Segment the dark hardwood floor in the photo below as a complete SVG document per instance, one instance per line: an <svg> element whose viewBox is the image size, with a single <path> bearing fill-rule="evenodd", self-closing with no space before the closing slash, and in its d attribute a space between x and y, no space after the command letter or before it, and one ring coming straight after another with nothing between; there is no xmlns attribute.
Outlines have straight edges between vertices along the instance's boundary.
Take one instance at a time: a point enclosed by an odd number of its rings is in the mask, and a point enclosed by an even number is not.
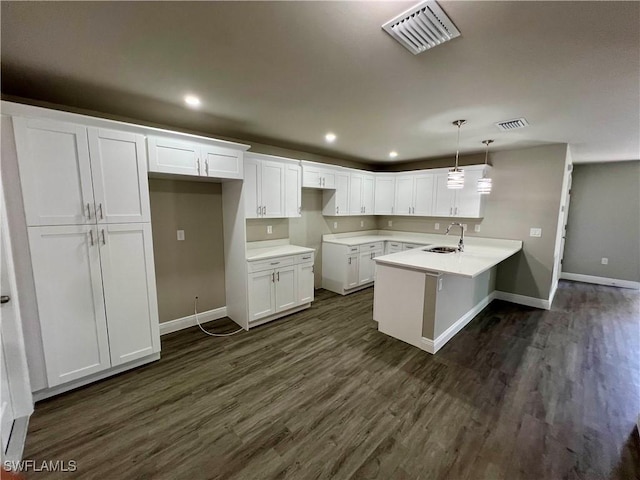
<svg viewBox="0 0 640 480"><path fill-rule="evenodd" d="M230 338L211 338L194 328L163 337L161 361L37 404L29 429L24 458L39 460L76 460L77 473L36 474L32 477L111 479L365 479L639 479L639 441L635 423L640 410L640 294L636 291L562 281L552 310L546 311L495 301L434 356L379 333L372 319L372 288L344 298L321 290L311 309ZM219 331L233 327L223 321L213 327Z"/></svg>

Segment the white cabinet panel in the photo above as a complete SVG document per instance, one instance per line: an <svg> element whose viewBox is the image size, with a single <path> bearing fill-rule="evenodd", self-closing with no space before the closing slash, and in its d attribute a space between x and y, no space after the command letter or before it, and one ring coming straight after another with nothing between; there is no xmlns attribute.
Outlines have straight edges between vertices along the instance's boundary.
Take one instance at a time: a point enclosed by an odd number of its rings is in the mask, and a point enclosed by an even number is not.
<svg viewBox="0 0 640 480"><path fill-rule="evenodd" d="M290 218L299 217L301 216L301 200L302 177L301 168L299 165L291 164L285 164L285 216Z"/></svg>
<svg viewBox="0 0 640 480"><path fill-rule="evenodd" d="M345 215L349 210L349 173L341 173L335 174L335 185L336 191L335 195L336 201L336 215Z"/></svg>
<svg viewBox="0 0 640 480"><path fill-rule="evenodd" d="M29 119L14 117L13 121L27 225L32 226L86 224L95 222L94 202L86 127L56 121Z"/></svg>
<svg viewBox="0 0 640 480"><path fill-rule="evenodd" d="M99 223L137 223L150 221L150 214L145 145L143 136L134 134L95 128L89 128L88 133L96 211L96 216Z"/></svg>
<svg viewBox="0 0 640 480"><path fill-rule="evenodd" d="M330 189L336 188L336 183L335 172L318 164L306 162L302 162L302 169L303 181L302 186L307 188Z"/></svg>
<svg viewBox="0 0 640 480"><path fill-rule="evenodd" d="M28 229L44 352L49 387L90 375L110 367L109 347L102 284L97 230L96 226L53 226L49 227L32 227Z"/></svg>
<svg viewBox="0 0 640 480"><path fill-rule="evenodd" d="M147 224L128 224L99 226L99 239L109 340L112 367L135 360L160 351L159 326L156 298L155 276L152 250L151 225Z"/></svg>
<svg viewBox="0 0 640 480"><path fill-rule="evenodd" d="M362 199L363 182L364 178L361 174L351 173L350 176L349 199L349 213L352 215L359 215L363 214Z"/></svg>
<svg viewBox="0 0 640 480"><path fill-rule="evenodd" d="M377 215L391 215L394 213L395 195L395 191L396 183L395 176L375 176L375 183L374 213Z"/></svg>
<svg viewBox="0 0 640 480"><path fill-rule="evenodd" d="M440 173L435 176L434 216L453 216L454 214L455 190L447 188L447 173Z"/></svg>
<svg viewBox="0 0 640 480"><path fill-rule="evenodd" d="M375 181L373 176L369 175L365 175L363 178L362 199L363 213L367 215L374 215L374 203Z"/></svg>
<svg viewBox="0 0 640 480"><path fill-rule="evenodd" d="M260 202L259 190L260 172L260 162L254 159L246 158L244 162L244 176L243 193L245 200L245 214L246 218L260 218L262 211L262 205Z"/></svg>
<svg viewBox="0 0 640 480"><path fill-rule="evenodd" d="M431 216L433 212L434 179L434 175L430 174L421 174L414 177L414 205L413 214L423 216Z"/></svg>
<svg viewBox="0 0 640 480"><path fill-rule="evenodd" d="M464 188L456 191L456 201L454 213L459 217L481 217L482 215L483 198L477 191L477 182L482 176L482 171L478 170L467 170L465 173L465 183Z"/></svg>
<svg viewBox="0 0 640 480"><path fill-rule="evenodd" d="M414 181L413 176L399 176L396 180L396 189L395 212L396 215L411 215L413 207L413 191Z"/></svg>
<svg viewBox="0 0 640 480"><path fill-rule="evenodd" d="M155 172L184 175L196 176L200 175L201 167L199 157L199 149L198 145L188 142L161 137L149 136L147 139L149 150L149 172Z"/></svg>
<svg viewBox="0 0 640 480"><path fill-rule="evenodd" d="M314 298L314 267L313 263L307 263L298 265L298 303L303 304L313 302Z"/></svg>
<svg viewBox="0 0 640 480"><path fill-rule="evenodd" d="M218 178L243 179L242 158L242 152L236 150L202 144L200 147L200 158L203 163L201 166L201 175Z"/></svg>
<svg viewBox="0 0 640 480"><path fill-rule="evenodd" d="M292 308L298 304L297 283L297 266L278 268L275 272L275 308L276 312L280 312Z"/></svg>
<svg viewBox="0 0 640 480"><path fill-rule="evenodd" d="M360 253L359 258L359 266L358 264L359 271L358 280L358 284L361 285L373 282L374 278L374 274L375 264L373 261L373 252L368 251Z"/></svg>
<svg viewBox="0 0 640 480"><path fill-rule="evenodd" d="M275 280L275 271L271 270L267 271L259 272L249 274L248 294L249 306L249 322L253 321L275 313L275 297L273 284Z"/></svg>
<svg viewBox="0 0 640 480"><path fill-rule="evenodd" d="M347 266L346 271L346 289L357 287L359 284L359 254L354 254L346 257L346 262Z"/></svg>
<svg viewBox="0 0 640 480"><path fill-rule="evenodd" d="M266 161L261 161L260 187L260 196L263 209L262 217L280 218L285 216L284 209L285 170L285 165L281 163Z"/></svg>

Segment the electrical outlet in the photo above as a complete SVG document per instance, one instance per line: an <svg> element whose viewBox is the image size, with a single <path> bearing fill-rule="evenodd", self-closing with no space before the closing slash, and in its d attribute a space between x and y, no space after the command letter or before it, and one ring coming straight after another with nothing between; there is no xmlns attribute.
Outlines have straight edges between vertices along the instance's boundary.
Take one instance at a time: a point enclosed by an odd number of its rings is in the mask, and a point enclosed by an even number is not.
<svg viewBox="0 0 640 480"><path fill-rule="evenodd" d="M603 257L601 260L601 264L604 265L608 265L608 259L607 257Z"/></svg>
<svg viewBox="0 0 640 480"><path fill-rule="evenodd" d="M360 227L364 227L364 222L362 219L360 222Z"/></svg>
<svg viewBox="0 0 640 480"><path fill-rule="evenodd" d="M438 281L438 291L441 291L443 288L443 278L439 278Z"/></svg>
<svg viewBox="0 0 640 480"><path fill-rule="evenodd" d="M480 224L475 224L474 227L474 232L478 233L479 232L481 231L481 227Z"/></svg>
<svg viewBox="0 0 640 480"><path fill-rule="evenodd" d="M272 234L273 232L272 226L270 225L268 225L267 228L267 234Z"/></svg>
<svg viewBox="0 0 640 480"><path fill-rule="evenodd" d="M185 239L185 234L184 230L177 230L177 240L180 241L184 241Z"/></svg>
<svg viewBox="0 0 640 480"><path fill-rule="evenodd" d="M388 223L388 227L392 227L393 222L391 221L393 220L389 220Z"/></svg>
<svg viewBox="0 0 640 480"><path fill-rule="evenodd" d="M338 222L333 222L333 228L336 229L338 228Z"/></svg>
<svg viewBox="0 0 640 480"><path fill-rule="evenodd" d="M462 224L463 231L465 231L466 233L467 229L467 224Z"/></svg>
<svg viewBox="0 0 640 480"><path fill-rule="evenodd" d="M440 229L440 225L439 223L435 223L435 230L439 230Z"/></svg>
<svg viewBox="0 0 640 480"><path fill-rule="evenodd" d="M541 237L542 235L542 230L541 228L533 227L531 228L530 229L530 237Z"/></svg>

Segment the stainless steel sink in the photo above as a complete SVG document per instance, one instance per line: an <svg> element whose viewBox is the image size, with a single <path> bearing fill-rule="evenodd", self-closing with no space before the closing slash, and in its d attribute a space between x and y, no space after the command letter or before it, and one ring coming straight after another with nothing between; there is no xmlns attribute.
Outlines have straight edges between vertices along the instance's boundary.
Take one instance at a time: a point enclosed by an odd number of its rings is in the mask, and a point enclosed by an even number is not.
<svg viewBox="0 0 640 480"><path fill-rule="evenodd" d="M455 247L443 246L434 246L436 247L431 247L423 250L423 251L433 253L437 253L444 254L453 253L459 250Z"/></svg>

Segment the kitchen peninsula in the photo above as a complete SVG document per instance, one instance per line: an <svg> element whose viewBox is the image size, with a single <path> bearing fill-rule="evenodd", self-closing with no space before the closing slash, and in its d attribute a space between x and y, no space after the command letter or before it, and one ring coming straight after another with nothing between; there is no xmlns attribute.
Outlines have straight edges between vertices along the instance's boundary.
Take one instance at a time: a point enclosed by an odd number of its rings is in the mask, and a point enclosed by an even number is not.
<svg viewBox="0 0 640 480"><path fill-rule="evenodd" d="M497 264L521 250L522 241L481 238L467 238L464 252L436 253L427 251L434 246L456 246L458 236L425 235L425 239L431 246L417 248L374 258L376 269L373 318L378 322L379 331L431 353L435 353L496 297L495 284Z"/></svg>

